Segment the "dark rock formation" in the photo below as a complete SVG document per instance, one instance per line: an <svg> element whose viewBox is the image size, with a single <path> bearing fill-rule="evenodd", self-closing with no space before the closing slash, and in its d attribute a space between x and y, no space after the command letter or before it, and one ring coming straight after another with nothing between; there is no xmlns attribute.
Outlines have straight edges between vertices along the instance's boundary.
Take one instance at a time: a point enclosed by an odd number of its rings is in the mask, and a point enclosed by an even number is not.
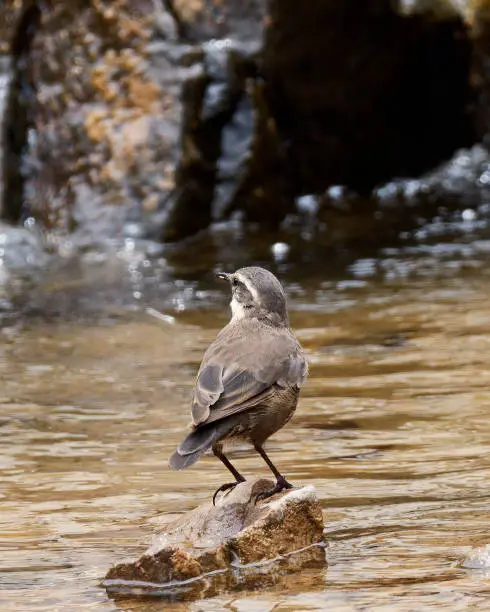
<svg viewBox="0 0 490 612"><path fill-rule="evenodd" d="M255 588L276 583L284 574L308 567L325 567L322 511L312 486L290 491L255 505L253 495L270 487L272 482L261 479L251 479L237 486L233 491L220 497L215 507L209 502L184 515L166 528L165 533L155 538L151 546L139 559L121 563L110 569L103 584L110 592L135 594L154 591L174 597L180 595L186 598L211 596L222 590L242 588Z"/></svg>
<svg viewBox="0 0 490 612"><path fill-rule="evenodd" d="M0 218L13 222L17 221L22 217L24 192L23 169L23 157L27 148L28 134L30 126L29 117L34 99L32 94L28 68L31 43L40 22L40 10L36 1L22 2L18 0L3 3L0 7Z"/></svg>
<svg viewBox="0 0 490 612"><path fill-rule="evenodd" d="M289 0L272 0L271 5L271 25L268 29L265 51L265 76L273 114L276 118L281 140L287 143L288 164L295 189L301 193L323 190L331 184L343 184L359 189L369 190L377 183L401 176L415 176L451 156L456 147L470 144L472 135L466 110L471 97L468 79L471 49L462 21L456 17L440 21L418 15L403 17L393 11L393 2L378 0L369 2L353 1L340 3L329 0L300 3Z"/></svg>
<svg viewBox="0 0 490 612"><path fill-rule="evenodd" d="M121 236L172 241L191 235L238 210L249 220L273 227L296 209L295 197L309 193L322 194L331 184L343 184L367 193L378 183L425 172L488 131L485 64L472 72L472 51L488 58L486 27L472 24L476 39L474 47L465 18L452 9L435 14L429 7L408 15L400 14L391 0L294 2L287 0L226 1L208 0L28 0L3 3L0 49L14 57L15 71L10 98L15 109L8 113L3 168L7 180L1 217L14 222L32 215L42 224L54 244L69 235L78 247ZM479 2L470 17L486 23L485 2Z"/></svg>
<svg viewBox="0 0 490 612"><path fill-rule="evenodd" d="M475 104L475 114L478 131L482 135L484 144L488 150L490 143L490 72L488 59L490 55L490 2L483 0L472 3L473 13L471 16L473 48L473 59L472 82L477 93Z"/></svg>

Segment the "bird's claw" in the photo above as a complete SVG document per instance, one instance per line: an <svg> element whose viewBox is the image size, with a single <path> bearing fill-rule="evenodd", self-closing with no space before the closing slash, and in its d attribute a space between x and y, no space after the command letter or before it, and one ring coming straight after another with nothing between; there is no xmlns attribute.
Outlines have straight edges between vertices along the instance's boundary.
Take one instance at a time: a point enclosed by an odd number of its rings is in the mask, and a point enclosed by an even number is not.
<svg viewBox="0 0 490 612"><path fill-rule="evenodd" d="M260 500L266 499L284 490L293 488L293 486L288 482L284 476L282 476L276 481L276 485L273 488L259 493L255 495L255 504Z"/></svg>
<svg viewBox="0 0 490 612"><path fill-rule="evenodd" d="M218 493L226 491L232 489L239 484L245 481L237 481L230 483L226 483L220 486L215 492L212 499L213 505L213 506L217 505L215 503Z"/></svg>

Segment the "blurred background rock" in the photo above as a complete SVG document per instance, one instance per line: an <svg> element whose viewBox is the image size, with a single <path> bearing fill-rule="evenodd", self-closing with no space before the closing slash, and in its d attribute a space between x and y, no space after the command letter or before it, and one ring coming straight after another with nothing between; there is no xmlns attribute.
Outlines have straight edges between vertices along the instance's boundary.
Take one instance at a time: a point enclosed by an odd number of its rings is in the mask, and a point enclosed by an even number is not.
<svg viewBox="0 0 490 612"><path fill-rule="evenodd" d="M160 253L159 246L175 243L226 222L272 234L272 254L284 254L295 240L313 240L321 248L338 245L348 248L357 243L388 243L416 226L419 220L470 209L486 219L490 176L488 141L490 126L488 70L490 3L483 1L403 0L321 0L304 4L287 0L38 0L7 0L0 6L0 162L1 166L0 209L5 244L9 227L24 228L35 248L66 257L106 249L109 243L143 245L146 252Z"/></svg>

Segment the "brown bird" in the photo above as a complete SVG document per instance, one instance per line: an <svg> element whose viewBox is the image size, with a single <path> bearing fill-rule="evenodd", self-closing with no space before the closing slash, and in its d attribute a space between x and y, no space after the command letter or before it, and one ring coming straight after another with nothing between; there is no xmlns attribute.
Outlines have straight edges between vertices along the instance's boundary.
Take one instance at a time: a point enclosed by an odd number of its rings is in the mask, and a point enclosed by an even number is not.
<svg viewBox="0 0 490 612"><path fill-rule="evenodd" d="M197 377L191 410L193 430L183 441L169 460L170 467L178 471L193 464L210 448L232 474L235 480L218 488L213 497L213 504L218 493L231 488L246 480L224 455L223 446L226 441L236 439L248 441L266 462L276 478L275 487L258 495L257 500L292 487L276 468L263 449L264 442L290 420L296 408L300 389L307 376L308 366L300 345L290 329L284 291L279 281L271 272L259 267L244 267L232 274L218 273L218 278L229 281L232 292L231 308L232 318L205 352Z"/></svg>

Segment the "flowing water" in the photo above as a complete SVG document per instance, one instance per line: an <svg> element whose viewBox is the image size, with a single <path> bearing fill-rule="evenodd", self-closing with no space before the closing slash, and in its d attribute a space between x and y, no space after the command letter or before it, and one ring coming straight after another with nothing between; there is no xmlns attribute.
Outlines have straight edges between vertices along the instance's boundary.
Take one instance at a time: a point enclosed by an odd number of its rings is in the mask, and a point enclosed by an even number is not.
<svg viewBox="0 0 490 612"><path fill-rule="evenodd" d="M0 611L224 610L245 611L352 610L482 609L490 593L489 576L460 566L470 548L490 542L490 290L486 241L471 246L448 247L446 259L419 249L416 255L387 255L378 263L385 273L368 277L373 260L360 259L342 279L322 281L322 270L288 281L292 323L309 356L310 375L293 421L267 443L271 456L292 483L315 485L325 512L329 567L289 577L279 586L258 592L233 593L194 603L110 598L99 584L110 564L143 551L164 517L175 516L207 500L227 476L219 462L208 456L190 470L175 474L167 469L166 460L184 434L193 379L203 352L227 318L225 287L191 308L173 308L174 320L159 321L141 309L93 319L59 318L3 321L0 348L0 573ZM244 473L268 474L263 462L245 449L236 453L236 463Z"/></svg>

